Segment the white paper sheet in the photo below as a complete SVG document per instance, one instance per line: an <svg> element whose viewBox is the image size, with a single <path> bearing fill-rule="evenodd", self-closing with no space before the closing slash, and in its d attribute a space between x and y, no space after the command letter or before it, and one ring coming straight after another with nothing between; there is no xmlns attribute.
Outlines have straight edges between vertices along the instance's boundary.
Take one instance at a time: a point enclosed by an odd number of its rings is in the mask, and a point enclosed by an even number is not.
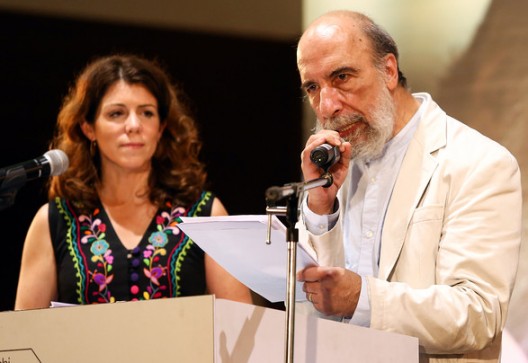
<svg viewBox="0 0 528 363"><path fill-rule="evenodd" d="M286 301L287 279L287 251L286 228L275 215L272 219L272 225L271 244L266 244L267 215L243 215L241 216L198 217L183 217L182 222L178 226L210 256L240 281L251 289L271 302ZM316 259L301 243L297 243L297 253L296 272L306 267L317 265ZM306 300L305 294L302 290L302 283L296 282L296 301L302 301Z"/></svg>

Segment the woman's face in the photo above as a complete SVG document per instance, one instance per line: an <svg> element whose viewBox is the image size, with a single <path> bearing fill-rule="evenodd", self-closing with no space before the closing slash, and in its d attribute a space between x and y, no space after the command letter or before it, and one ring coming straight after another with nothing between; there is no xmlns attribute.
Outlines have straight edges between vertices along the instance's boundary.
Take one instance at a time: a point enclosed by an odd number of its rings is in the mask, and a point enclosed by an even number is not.
<svg viewBox="0 0 528 363"><path fill-rule="evenodd" d="M110 168L127 172L141 172L150 170L151 159L155 151L163 130L159 117L157 100L144 86L137 84L128 84L123 81L118 81L110 87L102 99L93 126L85 122L82 126L83 132L92 141L96 141L100 154L103 173Z"/></svg>

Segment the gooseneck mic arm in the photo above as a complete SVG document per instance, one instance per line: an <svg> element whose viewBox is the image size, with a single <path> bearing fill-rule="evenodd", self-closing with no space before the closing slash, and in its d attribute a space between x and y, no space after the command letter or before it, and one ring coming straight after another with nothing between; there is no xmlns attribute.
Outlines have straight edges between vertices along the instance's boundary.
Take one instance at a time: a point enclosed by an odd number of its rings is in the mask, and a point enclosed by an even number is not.
<svg viewBox="0 0 528 363"><path fill-rule="evenodd" d="M324 188L330 187L333 183L333 177L329 172L325 172L321 177L305 182L294 183L286 184L283 186L277 186L269 187L266 191L265 195L268 202L273 203L295 194L297 197L304 191L315 188L320 186Z"/></svg>

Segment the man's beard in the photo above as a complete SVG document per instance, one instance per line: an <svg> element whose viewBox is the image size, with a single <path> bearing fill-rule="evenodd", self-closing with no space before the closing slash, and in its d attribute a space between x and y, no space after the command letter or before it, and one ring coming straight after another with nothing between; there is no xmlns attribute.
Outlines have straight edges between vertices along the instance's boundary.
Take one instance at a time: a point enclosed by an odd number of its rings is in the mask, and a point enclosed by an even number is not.
<svg viewBox="0 0 528 363"><path fill-rule="evenodd" d="M374 103L376 107L371 114L371 118L369 122L363 115L357 114L337 116L328 120L325 125L324 129L339 130L356 122L363 122L366 127L359 127L353 132L345 137L344 140L350 142L352 146L352 158L358 160L368 160L376 158L382 154L385 144L391 138L394 127L394 114L395 107L391 96L388 90L383 86L377 99ZM316 131L323 128L320 121L317 121Z"/></svg>

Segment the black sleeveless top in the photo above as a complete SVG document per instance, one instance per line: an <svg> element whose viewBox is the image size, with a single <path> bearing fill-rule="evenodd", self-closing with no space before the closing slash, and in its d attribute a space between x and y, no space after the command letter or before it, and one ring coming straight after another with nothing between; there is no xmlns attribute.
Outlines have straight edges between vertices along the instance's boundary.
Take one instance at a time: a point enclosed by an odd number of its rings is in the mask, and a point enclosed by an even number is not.
<svg viewBox="0 0 528 363"><path fill-rule="evenodd" d="M184 208L167 203L165 207L158 210L137 247L132 250L126 249L117 236L104 209L101 205L89 214L80 214L69 200L57 198L49 203L49 224L56 261L58 280L58 301L66 303L80 304L103 303L121 301L145 300L170 297L200 295L206 293L204 258L204 252L178 228L181 216L210 216L214 195L209 192L203 192L199 199L192 205Z"/></svg>

